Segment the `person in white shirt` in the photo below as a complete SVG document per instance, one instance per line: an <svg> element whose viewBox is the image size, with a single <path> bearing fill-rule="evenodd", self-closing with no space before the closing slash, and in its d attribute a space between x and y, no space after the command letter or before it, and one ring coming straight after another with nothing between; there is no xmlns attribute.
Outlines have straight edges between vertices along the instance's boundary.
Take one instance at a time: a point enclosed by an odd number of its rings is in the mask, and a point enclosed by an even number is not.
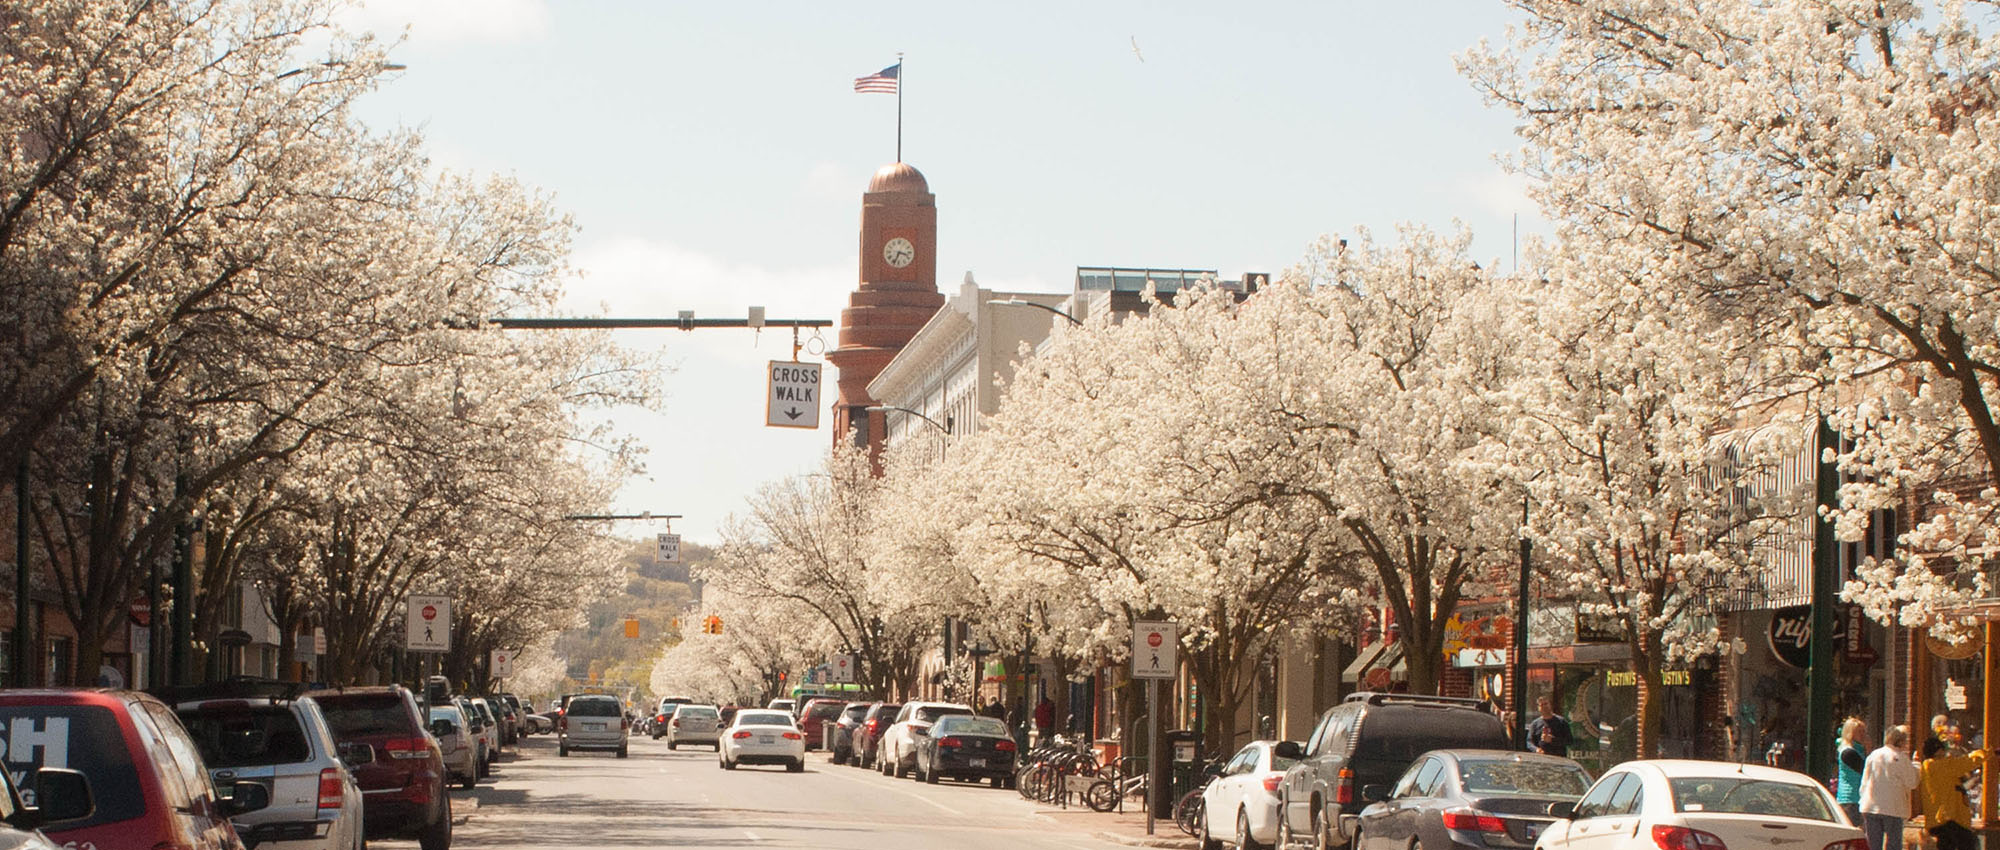
<svg viewBox="0 0 2000 850"><path fill-rule="evenodd" d="M1911 816L1910 798L1919 783L1920 774L1908 751L1909 727L1899 725L1888 729L1881 746L1867 756L1862 775L1859 806L1863 820L1862 826L1871 850L1902 850L1904 825Z"/></svg>

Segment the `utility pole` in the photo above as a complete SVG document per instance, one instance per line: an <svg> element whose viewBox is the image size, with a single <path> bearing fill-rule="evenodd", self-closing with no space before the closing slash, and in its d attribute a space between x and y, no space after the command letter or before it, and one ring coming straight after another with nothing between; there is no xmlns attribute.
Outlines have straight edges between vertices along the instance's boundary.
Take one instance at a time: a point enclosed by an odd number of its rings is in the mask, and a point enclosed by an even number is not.
<svg viewBox="0 0 2000 850"><path fill-rule="evenodd" d="M1528 748L1526 728L1528 721L1527 681L1531 563L1532 545L1527 535L1527 524L1529 516L1529 502L1524 496L1522 528L1519 540L1519 568L1514 629L1512 635L1514 667L1509 689L1511 693L1511 708L1514 718L1514 735L1518 747L1524 750Z"/></svg>
<svg viewBox="0 0 2000 850"><path fill-rule="evenodd" d="M15 578L15 626L10 647L12 675L9 685L15 688L29 687L28 666L30 656L28 650L32 630L30 626L29 581L29 452L24 451L18 465L15 486L17 510Z"/></svg>
<svg viewBox="0 0 2000 850"><path fill-rule="evenodd" d="M1820 417L1814 442L1816 475L1810 641L1809 646L1807 718L1805 737L1806 773L1823 781L1834 774L1836 730L1833 710L1835 649L1832 638L1835 606L1841 583L1838 544L1830 511L1837 505L1839 469L1828 455L1838 448L1838 437L1824 416Z"/></svg>

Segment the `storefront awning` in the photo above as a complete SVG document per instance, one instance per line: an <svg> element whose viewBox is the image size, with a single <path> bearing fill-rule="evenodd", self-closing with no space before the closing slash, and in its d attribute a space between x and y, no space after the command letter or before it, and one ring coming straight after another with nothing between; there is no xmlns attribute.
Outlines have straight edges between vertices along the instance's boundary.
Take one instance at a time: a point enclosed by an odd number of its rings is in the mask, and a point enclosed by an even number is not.
<svg viewBox="0 0 2000 850"><path fill-rule="evenodd" d="M1407 681L1407 663L1403 653L1404 645L1401 641L1390 644L1379 644L1364 648L1355 661L1343 672L1342 681L1350 683L1366 682L1371 670L1384 669L1388 672L1391 681Z"/></svg>
<svg viewBox="0 0 2000 850"><path fill-rule="evenodd" d="M1342 681L1348 683L1359 682L1361 674L1371 667L1376 659L1387 649L1387 645L1378 643L1361 648L1355 659L1342 673Z"/></svg>

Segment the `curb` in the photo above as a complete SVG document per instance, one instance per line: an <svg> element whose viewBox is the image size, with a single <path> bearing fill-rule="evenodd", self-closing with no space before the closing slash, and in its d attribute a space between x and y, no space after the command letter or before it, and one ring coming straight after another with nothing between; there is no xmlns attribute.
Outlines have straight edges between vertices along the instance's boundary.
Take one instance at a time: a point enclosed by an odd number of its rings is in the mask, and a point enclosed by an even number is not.
<svg viewBox="0 0 2000 850"><path fill-rule="evenodd" d="M1151 836L1132 836L1106 831L1101 831L1094 834L1095 838L1128 846L1168 848L1198 848L1198 843L1194 839L1174 837L1158 834Z"/></svg>

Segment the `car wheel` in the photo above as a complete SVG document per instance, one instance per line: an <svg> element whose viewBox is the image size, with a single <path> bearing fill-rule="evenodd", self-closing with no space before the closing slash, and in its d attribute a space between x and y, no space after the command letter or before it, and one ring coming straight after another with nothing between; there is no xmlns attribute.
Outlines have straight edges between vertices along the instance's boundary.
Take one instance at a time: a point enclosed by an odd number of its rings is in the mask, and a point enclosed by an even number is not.
<svg viewBox="0 0 2000 850"><path fill-rule="evenodd" d="M1313 813L1311 825L1315 850L1334 850L1335 844L1332 832L1332 826L1323 808Z"/></svg>
<svg viewBox="0 0 2000 850"><path fill-rule="evenodd" d="M565 745L559 745L559 757L567 757L569 754L569 748Z"/></svg>
<svg viewBox="0 0 2000 850"><path fill-rule="evenodd" d="M940 778L935 759L927 769L922 770L923 780L928 784L937 784Z"/></svg>
<svg viewBox="0 0 2000 850"><path fill-rule="evenodd" d="M667 745L670 751L677 750L677 742L670 739Z"/></svg>
<svg viewBox="0 0 2000 850"><path fill-rule="evenodd" d="M418 837L421 850L449 850L452 837L452 818L447 796L445 804L440 807L440 815L435 821L425 827Z"/></svg>
<svg viewBox="0 0 2000 850"><path fill-rule="evenodd" d="M991 788L999 789L1004 788L1008 781L1008 777L997 775L990 777Z"/></svg>
<svg viewBox="0 0 2000 850"><path fill-rule="evenodd" d="M461 788L464 790L471 790L475 788L477 780L473 774L469 773L462 779Z"/></svg>
<svg viewBox="0 0 2000 850"><path fill-rule="evenodd" d="M1205 804L1198 814L1198 828L1197 837L1201 850L1222 850L1223 842L1212 835L1210 821L1206 814Z"/></svg>
<svg viewBox="0 0 2000 850"><path fill-rule="evenodd" d="M1252 833L1246 809L1239 809L1236 820L1235 835L1235 843L1238 850L1269 850L1264 845L1256 840ZM1206 824L1204 824L1204 832L1206 832ZM1357 832L1357 847L1359 841Z"/></svg>
<svg viewBox="0 0 2000 850"><path fill-rule="evenodd" d="M803 757L787 765L788 772L803 772L805 767Z"/></svg>
<svg viewBox="0 0 2000 850"><path fill-rule="evenodd" d="M905 764L905 760L900 757L895 758L893 774L895 778L902 778L910 776L914 773L914 764Z"/></svg>
<svg viewBox="0 0 2000 850"><path fill-rule="evenodd" d="M1276 846L1281 850L1290 850L1294 839L1287 817L1285 804L1281 800L1278 807L1278 825Z"/></svg>
<svg viewBox="0 0 2000 850"><path fill-rule="evenodd" d="M628 757L628 750L626 745L621 744L616 753L617 758L623 759Z"/></svg>

